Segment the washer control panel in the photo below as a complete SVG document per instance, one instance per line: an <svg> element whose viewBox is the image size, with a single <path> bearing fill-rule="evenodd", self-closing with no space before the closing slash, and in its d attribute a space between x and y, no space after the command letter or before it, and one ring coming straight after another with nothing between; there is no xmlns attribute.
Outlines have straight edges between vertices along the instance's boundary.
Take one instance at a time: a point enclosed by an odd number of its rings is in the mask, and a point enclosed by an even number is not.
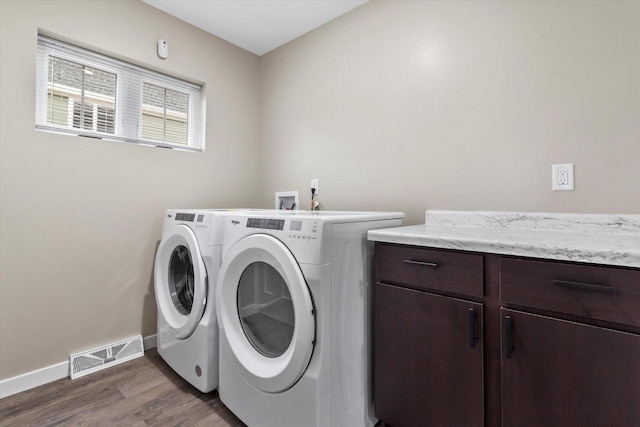
<svg viewBox="0 0 640 427"><path fill-rule="evenodd" d="M213 214L202 211L193 210L195 211L168 211L167 216L168 221L165 221L165 232L171 232L172 227L179 226L186 226L194 233L199 245L221 245L223 233L223 217L219 214Z"/></svg>
<svg viewBox="0 0 640 427"><path fill-rule="evenodd" d="M176 212L174 219L175 221L185 223L194 230L206 230L211 227L211 223L210 216L208 215L198 213L194 213Z"/></svg>
<svg viewBox="0 0 640 427"><path fill-rule="evenodd" d="M197 215L193 213L189 213L177 212L175 215L175 220L177 221L194 222L196 216ZM203 215L199 215L200 219L200 223L201 222Z"/></svg>

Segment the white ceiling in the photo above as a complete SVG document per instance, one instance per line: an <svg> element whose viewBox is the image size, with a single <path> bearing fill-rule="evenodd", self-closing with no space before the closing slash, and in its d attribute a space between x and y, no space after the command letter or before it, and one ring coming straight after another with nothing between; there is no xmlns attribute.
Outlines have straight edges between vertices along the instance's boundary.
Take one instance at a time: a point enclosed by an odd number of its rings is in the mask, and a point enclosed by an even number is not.
<svg viewBox="0 0 640 427"><path fill-rule="evenodd" d="M369 0L142 0L146 3L242 48L260 56L306 33L367 2Z"/></svg>

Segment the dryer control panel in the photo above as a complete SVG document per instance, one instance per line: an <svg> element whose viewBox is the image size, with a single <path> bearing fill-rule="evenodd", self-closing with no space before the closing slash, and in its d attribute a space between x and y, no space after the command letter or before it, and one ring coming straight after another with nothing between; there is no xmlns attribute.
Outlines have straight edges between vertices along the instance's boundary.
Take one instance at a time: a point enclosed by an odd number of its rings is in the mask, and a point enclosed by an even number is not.
<svg viewBox="0 0 640 427"><path fill-rule="evenodd" d="M291 220L267 218L247 218L246 228L252 228L266 230L284 231L288 238L300 240L317 240L318 236L318 222L316 221Z"/></svg>
<svg viewBox="0 0 640 427"><path fill-rule="evenodd" d="M318 240L318 221L313 221L291 220L289 223L288 233L288 237L293 239L308 240Z"/></svg>
<svg viewBox="0 0 640 427"><path fill-rule="evenodd" d="M284 230L285 219L256 218L248 218L247 223L247 228L255 228L271 230Z"/></svg>
<svg viewBox="0 0 640 427"><path fill-rule="evenodd" d="M257 214L250 214L230 215L226 220L223 245L223 255L236 243L247 236L254 234L267 234L276 238L286 245L300 263L313 264L321 264L326 257L322 248L327 242L323 242L323 233L325 228L321 219L313 218L301 218L292 211L286 211L286 214L263 215Z"/></svg>

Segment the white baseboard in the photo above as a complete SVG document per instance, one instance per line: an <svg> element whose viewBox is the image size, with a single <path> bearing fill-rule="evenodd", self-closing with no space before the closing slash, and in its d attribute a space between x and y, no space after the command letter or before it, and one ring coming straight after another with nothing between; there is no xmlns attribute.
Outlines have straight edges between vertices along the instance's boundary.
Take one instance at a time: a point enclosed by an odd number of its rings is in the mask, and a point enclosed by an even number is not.
<svg viewBox="0 0 640 427"><path fill-rule="evenodd" d="M0 399L18 393L22 392L59 379L64 378L69 376L69 361L65 361L43 368L33 371L0 381Z"/></svg>
<svg viewBox="0 0 640 427"><path fill-rule="evenodd" d="M56 364L0 381L0 399L58 380L69 376L69 360ZM155 348L157 341L157 335L154 334L143 338L144 351Z"/></svg>
<svg viewBox="0 0 640 427"><path fill-rule="evenodd" d="M144 351L150 350L151 349L156 348L157 344L157 334L155 334L143 338L143 343Z"/></svg>

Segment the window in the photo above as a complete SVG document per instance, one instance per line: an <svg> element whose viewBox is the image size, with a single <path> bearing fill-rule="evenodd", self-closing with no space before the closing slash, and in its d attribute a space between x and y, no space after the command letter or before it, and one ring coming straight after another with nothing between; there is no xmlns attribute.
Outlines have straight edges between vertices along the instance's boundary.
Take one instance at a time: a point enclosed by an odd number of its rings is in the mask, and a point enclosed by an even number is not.
<svg viewBox="0 0 640 427"><path fill-rule="evenodd" d="M188 111L188 95L157 86L147 83L143 83L142 126L142 132L143 138L159 140L178 143L184 143L187 141L188 129L187 123Z"/></svg>
<svg viewBox="0 0 640 427"><path fill-rule="evenodd" d="M204 147L203 136L201 86L175 78L43 36L39 36L36 99L36 129L44 130L187 150L202 151Z"/></svg>

